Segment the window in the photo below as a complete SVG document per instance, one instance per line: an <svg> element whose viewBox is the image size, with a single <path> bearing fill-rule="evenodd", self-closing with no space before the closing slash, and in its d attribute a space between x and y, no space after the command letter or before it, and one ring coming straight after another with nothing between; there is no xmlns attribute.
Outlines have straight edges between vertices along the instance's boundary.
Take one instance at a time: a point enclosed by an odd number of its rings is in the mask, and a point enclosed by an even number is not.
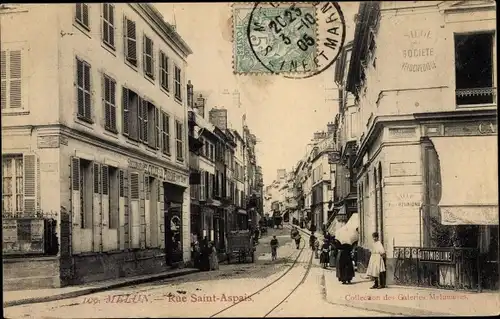
<svg viewBox="0 0 500 319"><path fill-rule="evenodd" d="M106 75L103 75L103 98L105 117L105 129L112 132L117 133L116 120L116 83L113 79Z"/></svg>
<svg viewBox="0 0 500 319"><path fill-rule="evenodd" d="M148 121L149 115L147 109L148 111L148 102L139 98L139 111L138 115L139 119L139 133L138 131L139 140L146 144L148 143Z"/></svg>
<svg viewBox="0 0 500 319"><path fill-rule="evenodd" d="M124 52L125 54L125 58L128 62L134 66L137 66L137 45L136 26L135 22L124 17L124 38L125 48Z"/></svg>
<svg viewBox="0 0 500 319"><path fill-rule="evenodd" d="M78 24L85 28L85 29L90 31L89 16L89 8L88 4L79 3L79 4L74 5L76 6L76 10L75 19Z"/></svg>
<svg viewBox="0 0 500 319"><path fill-rule="evenodd" d="M77 67L77 116L78 118L87 122L92 123L91 106L91 78L90 71L91 67L88 63L76 57Z"/></svg>
<svg viewBox="0 0 500 319"><path fill-rule="evenodd" d="M146 144L150 147L155 149L159 149L160 133L159 120L159 109L155 105L150 102L144 102L147 113L147 118L150 119L148 123L146 120L145 125L147 126L147 130L146 134L148 135L144 142Z"/></svg>
<svg viewBox="0 0 500 319"><path fill-rule="evenodd" d="M22 50L1 50L1 87L0 91L1 99L1 109L16 108L22 108Z"/></svg>
<svg viewBox="0 0 500 319"><path fill-rule="evenodd" d="M122 109L123 121L123 134L133 140L139 140L139 125L140 127L139 116L140 106L141 101L136 93L126 88L123 88L123 105Z"/></svg>
<svg viewBox="0 0 500 319"><path fill-rule="evenodd" d="M168 115L164 112L162 110L162 122L161 120L162 128L161 132L162 138L162 153L168 155L170 155L170 127L169 123L170 119Z"/></svg>
<svg viewBox="0 0 500 319"><path fill-rule="evenodd" d="M163 52L161 51L159 52L160 58L159 56L160 62L160 66L159 70L160 74L159 76L160 82L161 87L167 91L170 91L169 80L169 59L167 55Z"/></svg>
<svg viewBox="0 0 500 319"><path fill-rule="evenodd" d="M495 100L494 69L495 57L496 51L494 47L494 33L479 33L475 34L467 34L455 35L455 61L456 83L456 105L493 104Z"/></svg>
<svg viewBox="0 0 500 319"><path fill-rule="evenodd" d="M204 171L200 171L200 198L198 198L202 201L206 200L206 183L205 178L206 180L206 175Z"/></svg>
<svg viewBox="0 0 500 319"><path fill-rule="evenodd" d="M145 36L143 38L143 64L144 72L149 78L154 79L155 76L154 71L154 45L153 41L149 37Z"/></svg>
<svg viewBox="0 0 500 319"><path fill-rule="evenodd" d="M102 40L106 45L114 50L115 48L115 27L114 23L115 19L114 14L115 16L115 8L113 4L103 3L102 11Z"/></svg>
<svg viewBox="0 0 500 319"><path fill-rule="evenodd" d="M182 101L181 81L181 69L176 66L175 67L175 79L174 77L175 85L175 98L179 100L180 101Z"/></svg>
<svg viewBox="0 0 500 319"><path fill-rule="evenodd" d="M6 213L10 214L24 211L24 200L23 167L23 158L21 154L20 156L8 156L2 157L2 213Z"/></svg>
<svg viewBox="0 0 500 319"><path fill-rule="evenodd" d="M183 153L183 124L178 121L176 121L176 156L177 160L182 161L183 161L184 158Z"/></svg>

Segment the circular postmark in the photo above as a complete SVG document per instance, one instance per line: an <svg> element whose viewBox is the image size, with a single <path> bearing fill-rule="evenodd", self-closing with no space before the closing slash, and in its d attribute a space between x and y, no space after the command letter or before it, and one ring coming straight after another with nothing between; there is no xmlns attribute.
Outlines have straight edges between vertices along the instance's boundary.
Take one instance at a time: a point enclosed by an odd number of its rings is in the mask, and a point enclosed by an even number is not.
<svg viewBox="0 0 500 319"><path fill-rule="evenodd" d="M247 33L250 48L256 58L269 73L282 75L287 78L301 79L308 78L320 74L331 66L339 56L345 41L346 26L343 14L338 2L311 2L281 3L260 2L255 3L248 20Z"/></svg>

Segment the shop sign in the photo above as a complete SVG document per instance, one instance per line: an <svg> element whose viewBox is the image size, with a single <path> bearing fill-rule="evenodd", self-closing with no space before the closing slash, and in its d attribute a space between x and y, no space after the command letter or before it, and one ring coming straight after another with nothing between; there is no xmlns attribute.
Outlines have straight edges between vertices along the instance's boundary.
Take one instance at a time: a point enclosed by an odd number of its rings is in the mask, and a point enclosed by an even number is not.
<svg viewBox="0 0 500 319"><path fill-rule="evenodd" d="M339 162L340 158L340 153L337 151L332 151L328 153L328 163L331 164L335 164Z"/></svg>
<svg viewBox="0 0 500 319"><path fill-rule="evenodd" d="M17 240L17 220L13 219L7 219L2 221L3 241L5 243L15 243Z"/></svg>
<svg viewBox="0 0 500 319"><path fill-rule="evenodd" d="M143 171L144 173L157 178L164 181L176 184L180 184L186 186L188 181L188 177L183 174L178 173L170 169L161 167L147 163L134 161L129 159L129 168L135 169Z"/></svg>
<svg viewBox="0 0 500 319"><path fill-rule="evenodd" d="M440 250L429 248L422 248L418 249L418 257L419 261L427 262L440 263L453 263L454 261L454 257L453 250L444 250L440 249Z"/></svg>

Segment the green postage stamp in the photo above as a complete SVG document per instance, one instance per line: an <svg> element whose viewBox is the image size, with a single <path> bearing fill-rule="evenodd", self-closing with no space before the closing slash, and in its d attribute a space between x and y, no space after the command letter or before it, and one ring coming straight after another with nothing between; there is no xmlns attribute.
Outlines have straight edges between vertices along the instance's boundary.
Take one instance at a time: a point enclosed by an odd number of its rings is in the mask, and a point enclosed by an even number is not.
<svg viewBox="0 0 500 319"><path fill-rule="evenodd" d="M316 40L315 7L308 3L261 3L257 4L249 3L234 3L233 8L233 37L234 53L233 60L235 73L243 74L260 73L282 73L303 72L308 66L311 71L316 53Z"/></svg>
<svg viewBox="0 0 500 319"><path fill-rule="evenodd" d="M345 38L345 22L339 5L335 2L302 2L290 3L282 2L278 3L261 2L257 3L233 3L233 69L236 74L281 74L286 77L305 78L318 74L330 67L336 59L342 48Z"/></svg>

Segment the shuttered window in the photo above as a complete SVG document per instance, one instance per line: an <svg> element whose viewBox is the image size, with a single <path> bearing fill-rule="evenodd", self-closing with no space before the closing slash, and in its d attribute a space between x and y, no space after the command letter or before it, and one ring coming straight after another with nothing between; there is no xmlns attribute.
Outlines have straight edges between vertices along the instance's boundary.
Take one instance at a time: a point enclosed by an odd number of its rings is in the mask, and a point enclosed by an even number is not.
<svg viewBox="0 0 500 319"><path fill-rule="evenodd" d="M124 47L125 59L130 63L135 66L137 66L137 43L136 24L135 22L125 17L124 20L124 27L123 31L124 35Z"/></svg>
<svg viewBox="0 0 500 319"><path fill-rule="evenodd" d="M109 47L114 50L115 48L115 26L114 22L115 20L115 8L113 4L107 3L103 3L102 8L102 37L103 43Z"/></svg>
<svg viewBox="0 0 500 319"><path fill-rule="evenodd" d="M183 124L176 120L176 156L177 160L182 161L184 160L184 156L183 137Z"/></svg>
<svg viewBox="0 0 500 319"><path fill-rule="evenodd" d="M143 40L143 66L145 75L152 79L156 78L155 77L154 68L154 44L152 39L144 35Z"/></svg>
<svg viewBox="0 0 500 319"><path fill-rule="evenodd" d="M146 132L147 136L146 137L145 144L154 149L159 149L159 118L158 120L159 115L159 111L157 107L153 103L149 102L145 102L147 117L148 121L144 122L147 129Z"/></svg>
<svg viewBox="0 0 500 319"><path fill-rule="evenodd" d="M133 200L138 200L139 198L139 174L137 173L131 173L130 178L130 185L131 193L130 193L132 201Z"/></svg>
<svg viewBox="0 0 500 319"><path fill-rule="evenodd" d="M182 101L182 95L181 76L181 70L179 67L175 66L174 82L175 86L175 98L180 101Z"/></svg>
<svg viewBox="0 0 500 319"><path fill-rule="evenodd" d="M12 215L19 212L22 212L24 208L24 191L23 168L23 155L18 156L3 156L2 159L2 213Z"/></svg>
<svg viewBox="0 0 500 319"><path fill-rule="evenodd" d="M123 121L122 126L123 135L127 136L133 140L138 140L142 133L141 127L143 122L142 117L142 104L141 100L135 92L124 87L122 90L123 91L122 98L123 98L122 105L122 113Z"/></svg>
<svg viewBox="0 0 500 319"><path fill-rule="evenodd" d="M78 3L76 4L75 5L75 11L76 9L75 15L75 19L78 24L85 28L85 29L90 31L89 16L89 4Z"/></svg>
<svg viewBox="0 0 500 319"><path fill-rule="evenodd" d="M149 129L148 125L149 115L148 111L149 105L150 103L145 100L141 100L140 105L141 107L139 117L139 138L144 144L148 144L149 138Z"/></svg>
<svg viewBox="0 0 500 319"><path fill-rule="evenodd" d="M109 167L104 165L101 168L101 172L102 190L102 195L109 195L109 185L110 187L109 178L110 174L109 173Z"/></svg>
<svg viewBox="0 0 500 319"><path fill-rule="evenodd" d="M171 154L170 147L170 119L169 115L162 111L162 119L161 123L162 127L161 131L162 139L162 153L169 155Z"/></svg>
<svg viewBox="0 0 500 319"><path fill-rule="evenodd" d="M108 76L104 74L103 77L103 98L105 122L105 129L112 132L117 133L116 120L116 83L113 79Z"/></svg>
<svg viewBox="0 0 500 319"><path fill-rule="evenodd" d="M158 107L155 107L155 146L158 151L161 147L161 129L160 125L161 125L160 111Z"/></svg>
<svg viewBox="0 0 500 319"><path fill-rule="evenodd" d="M159 72L160 86L168 92L170 91L169 78L169 59L167 55L164 52L160 51L159 54L160 65Z"/></svg>
<svg viewBox="0 0 500 319"><path fill-rule="evenodd" d="M1 107L2 109L15 108L22 108L22 50L1 50L1 67Z"/></svg>
<svg viewBox="0 0 500 319"><path fill-rule="evenodd" d="M96 163L94 163L93 166L94 167L93 172L94 172L93 177L93 185L94 193L96 194L100 194L100 165Z"/></svg>
<svg viewBox="0 0 500 319"><path fill-rule="evenodd" d="M77 71L77 77L76 81L77 91L77 116L78 118L87 122L92 122L91 109L91 77L90 72L91 68L88 63L76 57Z"/></svg>
<svg viewBox="0 0 500 319"><path fill-rule="evenodd" d="M121 170L119 172L119 197L125 197L124 190L124 172L125 171Z"/></svg>
<svg viewBox="0 0 500 319"><path fill-rule="evenodd" d="M206 194L205 177L205 173L204 171L200 171L200 186L199 184L200 190L200 195L199 199L202 201L206 200Z"/></svg>

